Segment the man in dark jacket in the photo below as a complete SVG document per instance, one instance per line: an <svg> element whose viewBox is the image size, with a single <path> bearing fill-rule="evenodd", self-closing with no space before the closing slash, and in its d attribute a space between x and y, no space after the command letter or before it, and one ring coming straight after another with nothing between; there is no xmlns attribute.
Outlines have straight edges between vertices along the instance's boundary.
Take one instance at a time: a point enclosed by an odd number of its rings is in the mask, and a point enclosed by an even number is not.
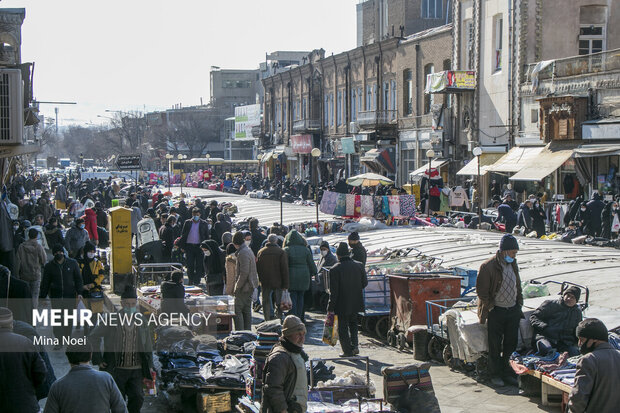
<svg viewBox="0 0 620 413"><path fill-rule="evenodd" d="M503 222L505 225L505 232L511 234L517 222L517 216L511 206L504 201L504 203L500 204L497 208L498 215L494 222Z"/></svg>
<svg viewBox="0 0 620 413"><path fill-rule="evenodd" d="M249 221L249 226L252 237L250 247L255 256L257 255L259 251L262 247L264 240L267 238L259 228L259 223L258 219L254 218Z"/></svg>
<svg viewBox="0 0 620 413"><path fill-rule="evenodd" d="M489 359L488 363L492 383L497 386L503 386L506 382L513 385L518 384L509 365L509 357L517 347L519 323L523 315L521 309L523 302L518 266L515 259L519 249L518 242L512 234L505 234L500 241L499 250L494 257L490 258L481 265L476 282L476 291L479 299L478 312L480 323L488 325Z"/></svg>
<svg viewBox="0 0 620 413"><path fill-rule="evenodd" d="M232 232L232 227L231 223L227 220L224 214L220 212L217 215L217 220L214 224L211 231L211 238L217 242L221 242L222 236L225 232Z"/></svg>
<svg viewBox="0 0 620 413"><path fill-rule="evenodd" d="M80 299L83 288L83 282L79 265L77 261L64 255L64 251L62 245L58 244L52 247L54 258L45 265L41 283L40 298L42 299L50 296L53 309L72 310L76 307L76 297ZM70 337L72 328L71 325L65 326L53 326L54 336L62 342L62 337ZM57 345L55 349L59 349L61 346Z"/></svg>
<svg viewBox="0 0 620 413"><path fill-rule="evenodd" d="M193 285L199 285L201 280L204 275L203 258L203 254L200 245L203 241L209 239L209 227L206 221L201 219L201 213L199 208L192 209L192 219L185 221L181 235L180 246L184 251L186 255L186 264L189 283Z"/></svg>
<svg viewBox="0 0 620 413"><path fill-rule="evenodd" d="M319 273L323 268L330 268L338 262L338 259L334 255L331 250L329 243L327 241L323 241L320 245L320 249L321 257L319 261L318 269Z"/></svg>
<svg viewBox="0 0 620 413"><path fill-rule="evenodd" d="M293 315L288 315L282 325L282 335L279 341L272 349L265 363L262 379L263 386L262 395L261 413L300 412L307 412L308 386L305 364L308 357L303 350L306 332L306 328L300 319Z"/></svg>
<svg viewBox="0 0 620 413"><path fill-rule="evenodd" d="M270 234L266 246L259 250L257 257L257 270L261 288L263 307L263 312L265 321L269 321L273 318L272 311L272 304L274 301L272 297L272 293L275 295L276 315L279 318L281 314L279 306L281 299L283 289L288 289L289 285L289 277L288 258L286 253L278 244L278 236L275 234Z"/></svg>
<svg viewBox="0 0 620 413"><path fill-rule="evenodd" d="M355 231L348 235L348 241L349 245L351 248L351 258L356 261L360 262L365 267L367 260L367 252L360 240L359 233Z"/></svg>
<svg viewBox="0 0 620 413"><path fill-rule="evenodd" d="M608 341L608 331L605 325L599 320L595 318L588 318L579 323L577 330L577 334L580 351L584 355L577 364L574 384L569 397L568 406L568 413L599 412L617 412L620 405L620 393L617 388L620 381L620 352L611 346Z"/></svg>
<svg viewBox="0 0 620 413"><path fill-rule="evenodd" d="M45 382L47 371L44 362L34 345L29 339L13 332L13 314L8 308L0 307L0 410L4 413L39 412L39 406L36 393L36 388Z"/></svg>
<svg viewBox="0 0 620 413"><path fill-rule="evenodd" d="M221 214L221 209L218 208L218 204L217 200L212 200L209 205L208 217L208 219L209 217L214 224L217 220L217 216L220 212Z"/></svg>
<svg viewBox="0 0 620 413"><path fill-rule="evenodd" d="M171 262L172 248L173 248L175 239L176 239L175 234L176 216L171 215L167 217L165 224L160 227L159 232L159 237L162 242L162 253L164 262Z"/></svg>
<svg viewBox="0 0 620 413"><path fill-rule="evenodd" d="M548 353L554 349L560 352L567 351L571 357L579 354L579 350L577 346L577 338L575 333L577 326L582 319L582 313L580 308L577 304L581 291L577 286L571 286L565 290L561 298L553 300L547 300L532 313L530 317L530 321L536 333L536 337L538 352L543 355Z"/></svg>
<svg viewBox="0 0 620 413"><path fill-rule="evenodd" d="M144 380L152 380L153 365L151 333L147 322L140 324L136 323L134 317L137 312L137 295L134 287L128 284L121 296L121 304L122 308L118 319L132 317L128 323L117 323L113 326L109 326L104 323L98 325L89 336L95 342L102 338L104 339L104 361L100 366L100 371L107 371L112 375L122 395L127 398L127 408L129 413L139 413L144 400L144 395L142 385Z"/></svg>
<svg viewBox="0 0 620 413"><path fill-rule="evenodd" d="M44 231L48 246L52 246L58 244L64 245L64 239L61 228L59 225L57 217L53 216L50 219L48 224L44 227Z"/></svg>
<svg viewBox="0 0 620 413"><path fill-rule="evenodd" d="M170 280L162 282L161 287L161 293L162 297L161 304L161 312L168 314L174 313L179 314L179 313L186 314L190 312L184 302L185 296L185 289L183 283L183 271L174 271L171 275Z"/></svg>
<svg viewBox="0 0 620 413"><path fill-rule="evenodd" d="M343 353L339 356L346 357L359 354L358 339L358 313L364 311L363 290L368 284L365 268L350 257L348 248L346 243L340 243L336 251L339 263L333 266L330 272L330 296L327 311L338 315L338 330L339 338Z"/></svg>
<svg viewBox="0 0 620 413"><path fill-rule="evenodd" d="M23 321L32 325L32 297L28 283L12 276L8 268L0 264L0 303L7 305L8 301L8 307L11 311L15 320Z"/></svg>
<svg viewBox="0 0 620 413"><path fill-rule="evenodd" d="M592 195L592 199L587 204L587 208L590 213L590 225L586 226L585 230L586 234L598 237L601 235L602 226L601 219L601 214L604 207L604 203L601 199L600 193L596 192Z"/></svg>

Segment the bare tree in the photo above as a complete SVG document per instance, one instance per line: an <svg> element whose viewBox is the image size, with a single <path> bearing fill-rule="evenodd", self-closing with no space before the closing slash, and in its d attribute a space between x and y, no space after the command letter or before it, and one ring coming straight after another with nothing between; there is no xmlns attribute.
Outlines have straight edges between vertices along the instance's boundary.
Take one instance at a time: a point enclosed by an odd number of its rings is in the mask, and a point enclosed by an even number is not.
<svg viewBox="0 0 620 413"><path fill-rule="evenodd" d="M111 128L111 134L106 137L106 142L115 148L119 153L129 153L133 151L137 151L139 147L145 139L147 127L146 120L142 112L136 111L130 112L116 112L110 120Z"/></svg>

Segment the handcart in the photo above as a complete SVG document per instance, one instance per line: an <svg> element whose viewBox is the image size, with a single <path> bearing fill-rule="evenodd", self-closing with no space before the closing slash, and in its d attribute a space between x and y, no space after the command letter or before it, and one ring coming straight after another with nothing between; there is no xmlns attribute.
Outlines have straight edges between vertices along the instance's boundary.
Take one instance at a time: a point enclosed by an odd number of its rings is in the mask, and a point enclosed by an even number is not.
<svg viewBox="0 0 620 413"><path fill-rule="evenodd" d="M474 270L463 267L454 267L455 275L462 277L461 283L462 291L461 296L464 296L471 292L475 290L478 272L477 270Z"/></svg>
<svg viewBox="0 0 620 413"><path fill-rule="evenodd" d="M461 297L461 278L454 275L454 271L448 270L403 274L388 274L390 289L390 328L387 334L388 345L399 347L402 351L408 343L412 343L412 333L408 331L411 326L418 325L425 325L427 320L425 302L429 300Z"/></svg>
<svg viewBox="0 0 620 413"><path fill-rule="evenodd" d="M368 281L368 285L363 291L364 311L359 313L362 329L365 333L375 334L381 339L385 338L389 329L390 301L389 279L385 276L381 275L374 275L372 276L367 276Z"/></svg>
<svg viewBox="0 0 620 413"><path fill-rule="evenodd" d="M337 402L357 398L368 398L373 396L370 392L370 377L369 356L354 356L350 357L330 358L318 358L310 359L310 371L310 392L319 392L329 396L330 402L337 403ZM344 361L342 360L361 361L366 363L365 373L366 379L366 383L363 385L337 386L318 387L314 380L314 376L313 372L314 368L314 364L321 361L325 362L330 361Z"/></svg>

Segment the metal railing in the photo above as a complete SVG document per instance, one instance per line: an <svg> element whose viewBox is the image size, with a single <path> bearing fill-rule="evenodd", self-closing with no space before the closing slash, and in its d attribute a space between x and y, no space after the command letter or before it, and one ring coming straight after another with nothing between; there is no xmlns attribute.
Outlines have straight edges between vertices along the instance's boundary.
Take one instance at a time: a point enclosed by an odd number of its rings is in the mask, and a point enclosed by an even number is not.
<svg viewBox="0 0 620 413"><path fill-rule="evenodd" d="M301 119L293 121L293 132L299 132L315 130L321 130L321 124L320 120L316 119Z"/></svg>
<svg viewBox="0 0 620 413"><path fill-rule="evenodd" d="M556 60L547 67L538 73L538 80L566 77L606 72L614 70L620 70L620 49L615 49L596 53L566 58ZM526 82L532 82L532 72L537 63L532 63L527 65Z"/></svg>
<svg viewBox="0 0 620 413"><path fill-rule="evenodd" d="M362 111L358 113L357 118L357 122L360 126L377 125L383 125L396 124L397 116L397 110L377 110L375 111Z"/></svg>

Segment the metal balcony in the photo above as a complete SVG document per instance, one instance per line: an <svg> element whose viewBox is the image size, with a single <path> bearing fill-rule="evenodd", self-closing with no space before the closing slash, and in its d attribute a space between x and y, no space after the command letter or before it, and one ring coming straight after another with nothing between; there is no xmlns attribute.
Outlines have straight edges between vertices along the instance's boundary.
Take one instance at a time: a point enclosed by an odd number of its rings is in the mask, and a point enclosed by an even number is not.
<svg viewBox="0 0 620 413"><path fill-rule="evenodd" d="M320 131L321 127L321 123L320 120L314 119L302 119L298 120L293 120L293 132L298 133L309 132Z"/></svg>
<svg viewBox="0 0 620 413"><path fill-rule="evenodd" d="M568 77L582 75L588 75L612 71L616 70L620 70L620 49L615 49L596 53L571 57L555 60L537 74L539 80ZM527 65L526 82L532 82L532 76L534 68L537 63L532 63Z"/></svg>
<svg viewBox="0 0 620 413"><path fill-rule="evenodd" d="M363 111L358 113L357 118L357 122L360 127L366 129L374 128L385 127L397 126L397 110L377 110L375 111Z"/></svg>

